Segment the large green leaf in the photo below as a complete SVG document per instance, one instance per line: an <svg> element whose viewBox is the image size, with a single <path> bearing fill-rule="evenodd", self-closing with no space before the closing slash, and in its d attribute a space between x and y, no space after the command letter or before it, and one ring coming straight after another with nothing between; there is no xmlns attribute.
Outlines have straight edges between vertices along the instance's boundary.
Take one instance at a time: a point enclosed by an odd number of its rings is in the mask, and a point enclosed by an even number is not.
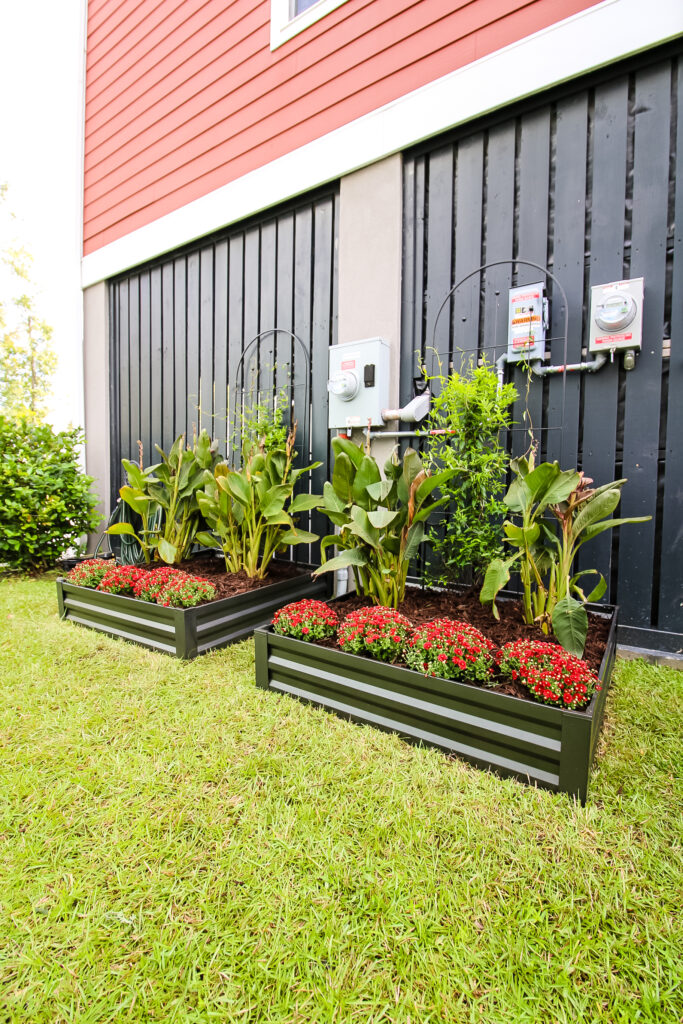
<svg viewBox="0 0 683 1024"><path fill-rule="evenodd" d="M637 517L613 519L593 524L585 528L576 546L580 546L606 530L611 529L626 524L647 522L651 520L652 516L645 516L643 517Z"/></svg>
<svg viewBox="0 0 683 1024"><path fill-rule="evenodd" d="M367 558L364 552L359 548L351 548L343 551L338 555L327 561L314 571L313 575L318 575L325 572L334 571L351 566L363 566L367 564Z"/></svg>
<svg viewBox="0 0 683 1024"><path fill-rule="evenodd" d="M607 586L605 578L596 569L586 569L572 576L569 582L569 586L570 590L577 594L582 601L589 602L598 601L605 593ZM598 581L594 588L587 597L582 588L578 586L578 580L583 577L589 575L598 575Z"/></svg>
<svg viewBox="0 0 683 1024"><path fill-rule="evenodd" d="M127 505L133 509L137 514L142 515L147 511L151 498L137 489L124 485L120 490L120 495Z"/></svg>
<svg viewBox="0 0 683 1024"><path fill-rule="evenodd" d="M158 551L161 558L168 564L173 564L176 559L178 553L176 547L168 541L162 537L158 540Z"/></svg>
<svg viewBox="0 0 683 1024"><path fill-rule="evenodd" d="M337 495L346 503L353 503L353 482L356 470L353 463L346 453L342 451L337 456L334 463L332 485Z"/></svg>
<svg viewBox="0 0 683 1024"><path fill-rule="evenodd" d="M391 493L394 483L392 480L382 479L380 481L367 485L366 489L372 500L380 504L385 502Z"/></svg>
<svg viewBox="0 0 683 1024"><path fill-rule="evenodd" d="M341 453L345 454L356 468L359 467L364 457L364 449L348 439L338 436L332 437L332 448L336 459Z"/></svg>
<svg viewBox="0 0 683 1024"><path fill-rule="evenodd" d="M356 472L352 487L353 498L356 503L367 509L369 507L370 497L367 491L367 486L381 482L381 475L375 459L368 456L364 456Z"/></svg>
<svg viewBox="0 0 683 1024"><path fill-rule="evenodd" d="M295 496L288 508L288 513L293 514L319 507L322 499L320 495L302 493Z"/></svg>
<svg viewBox="0 0 683 1024"><path fill-rule="evenodd" d="M402 553L403 561L408 562L415 556L424 537L424 526L422 522L414 522L407 532L405 545Z"/></svg>
<svg viewBox="0 0 683 1024"><path fill-rule="evenodd" d="M239 472L232 472L227 477L223 478L219 481L222 486L222 480L224 479L228 490L235 499L241 504L246 507L250 505L251 501L251 491L247 481Z"/></svg>
<svg viewBox="0 0 683 1024"><path fill-rule="evenodd" d="M337 494L332 484L327 480L323 487L323 499L322 508L327 515L331 510L340 513L344 512L347 502Z"/></svg>
<svg viewBox="0 0 683 1024"><path fill-rule="evenodd" d="M583 603L568 596L557 602L552 613L552 621L553 631L562 646L571 654L581 657L584 650L588 626L587 614Z"/></svg>
<svg viewBox="0 0 683 1024"><path fill-rule="evenodd" d="M112 535L123 535L132 536L138 538L135 531L131 524L123 522L125 523L116 523L108 527L105 532Z"/></svg>
<svg viewBox="0 0 683 1024"><path fill-rule="evenodd" d="M529 528L525 528L506 521L503 525L504 532L506 537L509 542L519 547L524 547L525 545L530 548L535 544L539 537L541 530L539 523L533 523Z"/></svg>
<svg viewBox="0 0 683 1024"><path fill-rule="evenodd" d="M207 547L217 547L217 538L212 534L207 531L200 531L195 536L195 541L201 545Z"/></svg>
<svg viewBox="0 0 683 1024"><path fill-rule="evenodd" d="M380 536L379 532L371 523L365 510L355 504L350 511L351 521L348 526L348 530L356 536L375 549L380 546Z"/></svg>
<svg viewBox="0 0 683 1024"><path fill-rule="evenodd" d="M374 527L380 530L384 529L393 522L400 513L397 511L384 508L379 509L367 512L367 518Z"/></svg>
<svg viewBox="0 0 683 1024"><path fill-rule="evenodd" d="M499 619L499 614L495 604L495 599L500 591L510 579L510 569L512 565L519 557L519 552L510 558L505 560L498 558L492 560L486 570L484 581L480 594L480 602L484 604L492 603L492 611L496 619Z"/></svg>
<svg viewBox="0 0 683 1024"><path fill-rule="evenodd" d="M572 529L573 535L577 538L586 527L611 515L619 503L621 495L620 489L608 489L591 497L579 510L573 520Z"/></svg>
<svg viewBox="0 0 683 1024"><path fill-rule="evenodd" d="M139 490L143 490L145 486L145 475L143 470L136 464L126 459L122 459L122 465L127 474L130 485Z"/></svg>
<svg viewBox="0 0 683 1024"><path fill-rule="evenodd" d="M319 539L319 535L307 531L299 530L295 528L284 533L278 539L279 544L282 546L296 545L302 543L313 543Z"/></svg>

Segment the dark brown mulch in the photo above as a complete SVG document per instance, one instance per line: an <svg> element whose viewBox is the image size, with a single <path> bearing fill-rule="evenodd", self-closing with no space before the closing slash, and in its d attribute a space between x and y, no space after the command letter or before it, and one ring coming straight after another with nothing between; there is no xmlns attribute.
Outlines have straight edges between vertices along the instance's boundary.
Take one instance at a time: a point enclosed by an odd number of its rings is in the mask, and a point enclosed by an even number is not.
<svg viewBox="0 0 683 1024"><path fill-rule="evenodd" d="M528 626L523 619L521 602L507 599L499 599L497 605L501 620L496 620L488 607L481 604L478 589L440 592L408 587L405 598L398 610L416 626L438 618L448 618L470 623L501 648L505 643L522 638L556 643L554 636L547 636L537 626ZM609 620L588 612L589 626L584 659L597 674L600 668L609 633ZM342 617L359 608L369 606L370 602L354 594L335 600L333 606ZM532 701L526 688L511 680L500 681L489 689ZM326 641L323 646L336 647L336 641Z"/></svg>
<svg viewBox="0 0 683 1024"><path fill-rule="evenodd" d="M267 576L261 580L248 577L244 571L229 574L225 572L225 563L222 556L218 557L212 554L201 555L181 563L176 568L208 580L217 588L214 600L227 598L302 575L306 575L308 571L292 563L286 562L271 562Z"/></svg>

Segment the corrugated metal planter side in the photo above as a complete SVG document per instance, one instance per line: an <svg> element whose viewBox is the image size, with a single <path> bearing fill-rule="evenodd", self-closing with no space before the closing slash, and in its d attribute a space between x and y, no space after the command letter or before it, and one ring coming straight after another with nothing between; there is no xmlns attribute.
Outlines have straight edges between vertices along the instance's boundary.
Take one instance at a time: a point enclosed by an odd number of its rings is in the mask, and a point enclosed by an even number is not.
<svg viewBox="0 0 683 1024"><path fill-rule="evenodd" d="M330 593L330 581L326 576L316 579L307 573L235 596L187 609L169 608L131 598L77 586L62 578L56 580L60 619L65 619L182 659L190 659L209 650L249 637L256 627L267 625L277 609L290 602L307 597L328 598Z"/></svg>
<svg viewBox="0 0 683 1024"><path fill-rule="evenodd" d="M600 671L601 687L585 711L568 711L461 683L426 677L415 671L275 634L271 628L255 630L256 685L313 703L349 719L399 733L408 740L440 748L478 766L527 781L550 790L568 793L585 803L591 769L603 716L616 650L617 609L592 608L611 619L609 637Z"/></svg>

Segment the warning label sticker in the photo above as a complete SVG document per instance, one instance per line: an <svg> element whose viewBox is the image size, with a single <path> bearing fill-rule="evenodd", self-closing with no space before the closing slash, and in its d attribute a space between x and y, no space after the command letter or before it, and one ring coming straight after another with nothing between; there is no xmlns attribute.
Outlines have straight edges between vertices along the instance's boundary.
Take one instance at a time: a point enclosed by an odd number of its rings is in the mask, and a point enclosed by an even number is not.
<svg viewBox="0 0 683 1024"><path fill-rule="evenodd" d="M343 360L340 365L341 370L350 370L356 368L356 358Z"/></svg>
<svg viewBox="0 0 683 1024"><path fill-rule="evenodd" d="M633 337L632 333L625 333L621 334L613 334L597 337L594 340L594 344L598 345L600 344L609 345L622 344L632 341Z"/></svg>

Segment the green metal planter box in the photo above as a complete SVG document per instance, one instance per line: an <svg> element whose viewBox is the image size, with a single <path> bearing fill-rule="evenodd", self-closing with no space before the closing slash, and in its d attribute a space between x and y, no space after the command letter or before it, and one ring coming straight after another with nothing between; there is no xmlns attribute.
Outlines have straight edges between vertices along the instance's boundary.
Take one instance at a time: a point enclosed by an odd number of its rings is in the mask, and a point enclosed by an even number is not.
<svg viewBox="0 0 683 1024"><path fill-rule="evenodd" d="M324 578L315 580L309 572L232 597L217 600L191 608L168 608L133 598L103 592L75 585L62 578L57 579L59 617L182 659L191 659L210 650L249 637L256 627L269 623L277 609L290 602L310 597L326 600L330 592L330 581Z"/></svg>
<svg viewBox="0 0 683 1024"><path fill-rule="evenodd" d="M349 719L395 732L411 741L439 748L475 765L586 801L590 773L601 726L616 650L617 609L591 605L589 609L611 620L609 636L600 671L601 688L584 711L565 710L453 681L425 677L414 670L275 634L271 628L255 630L256 685L315 704Z"/></svg>

